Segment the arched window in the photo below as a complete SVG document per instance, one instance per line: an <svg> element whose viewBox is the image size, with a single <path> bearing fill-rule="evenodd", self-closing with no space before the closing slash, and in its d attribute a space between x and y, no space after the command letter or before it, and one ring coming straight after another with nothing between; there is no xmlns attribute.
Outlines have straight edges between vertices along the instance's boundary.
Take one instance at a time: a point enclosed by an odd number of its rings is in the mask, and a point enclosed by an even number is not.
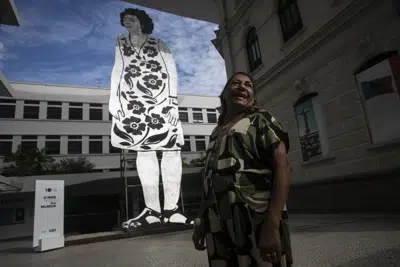
<svg viewBox="0 0 400 267"><path fill-rule="evenodd" d="M300 30L303 26L298 6L296 0L279 0L278 7L278 13L280 21L283 36L283 40L286 42L288 40Z"/></svg>
<svg viewBox="0 0 400 267"><path fill-rule="evenodd" d="M247 35L246 43L247 53L249 64L249 68L250 72L254 71L257 67L261 65L262 61L258 38L255 27L251 28Z"/></svg>

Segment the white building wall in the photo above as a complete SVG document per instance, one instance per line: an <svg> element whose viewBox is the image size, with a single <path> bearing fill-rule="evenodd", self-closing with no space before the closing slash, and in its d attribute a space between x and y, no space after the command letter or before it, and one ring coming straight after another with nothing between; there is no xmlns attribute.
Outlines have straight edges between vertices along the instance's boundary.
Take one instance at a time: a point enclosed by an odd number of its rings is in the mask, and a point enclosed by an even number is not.
<svg viewBox="0 0 400 267"><path fill-rule="evenodd" d="M97 169L114 169L119 167L119 154L109 154L109 137L111 133L111 123L109 119L108 104L109 90L105 89L56 85L20 83L15 82L11 84L11 94L16 101L15 108L15 119L0 118L0 135L13 135L12 151L15 152L22 141L21 135L38 135L38 148L45 148L46 135L56 135L60 136L60 154L53 157L57 160L66 157L77 157L82 155L68 155L68 135L82 135L82 154L94 163ZM179 108L187 108L189 122L182 122L183 131L185 136L189 136L193 141L191 144L191 151L182 151L182 156L188 164L191 160L202 156L202 151L196 151L196 147L194 144L194 136L206 136L206 143L210 134L216 125L216 123L209 123L207 119L207 109L213 110L220 105L219 97L215 97L194 95L178 95ZM23 118L24 110L24 100L33 100L40 101L39 119L27 119ZM48 101L54 101L61 102L61 120L55 119L47 119L47 105ZM102 136L102 140L103 154L89 154L89 135ZM82 103L82 120L69 120L69 102ZM90 103L102 104L102 120L89 120ZM194 123L192 108L202 108L203 123Z"/></svg>

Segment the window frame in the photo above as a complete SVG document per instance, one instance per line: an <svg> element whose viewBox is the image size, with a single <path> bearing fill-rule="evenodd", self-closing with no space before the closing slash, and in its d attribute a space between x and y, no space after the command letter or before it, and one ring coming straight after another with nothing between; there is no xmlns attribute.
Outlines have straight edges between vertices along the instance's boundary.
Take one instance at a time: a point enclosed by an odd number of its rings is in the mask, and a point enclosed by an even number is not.
<svg viewBox="0 0 400 267"><path fill-rule="evenodd" d="M205 152L207 150L206 137L207 136L195 136L195 146L196 152ZM198 147L198 142L204 142L204 150L199 150Z"/></svg>
<svg viewBox="0 0 400 267"><path fill-rule="evenodd" d="M89 120L94 121L102 121L103 119L103 104L97 103L90 103L89 106ZM100 115L99 118L94 118L92 117L96 115Z"/></svg>
<svg viewBox="0 0 400 267"><path fill-rule="evenodd" d="M4 108L2 107L7 107L6 109L10 107L12 107L11 110L13 115L8 117L2 116L1 115L3 114L7 114L7 112L1 111L0 112L0 119L15 119L16 109L16 101L15 99L7 98L0 98L0 109Z"/></svg>
<svg viewBox="0 0 400 267"><path fill-rule="evenodd" d="M70 102L69 104L68 111L69 111L68 116L68 120L75 120L73 121L77 120L79 121L83 120L83 103L74 102ZM80 118L81 119L71 118L71 110L76 110L74 111L80 110L81 115Z"/></svg>
<svg viewBox="0 0 400 267"><path fill-rule="evenodd" d="M46 135L45 138L45 142L46 154L51 155L60 155L61 153L61 136L59 135ZM57 153L52 153L48 151L48 144L50 144L51 143L58 143Z"/></svg>
<svg viewBox="0 0 400 267"><path fill-rule="evenodd" d="M0 135L0 143L2 144L6 144L11 145L9 153L7 153L3 154L4 149L1 149L0 152L0 157L6 157L12 155L13 151L12 152L13 146L13 136L11 135ZM0 148L2 147L1 145Z"/></svg>
<svg viewBox="0 0 400 267"><path fill-rule="evenodd" d="M38 136L36 135L22 135L21 138L21 143L20 145L22 154L23 153L28 153L28 151L25 151L23 147L23 144L26 143L33 143L37 144L35 146L34 152L35 151L38 149Z"/></svg>
<svg viewBox="0 0 400 267"><path fill-rule="evenodd" d="M36 120L40 118L40 101L34 100L24 100L23 109L23 119L34 119ZM28 109L35 110L35 115L37 115L38 116L33 117L29 117L26 115L31 114L33 113L31 112L27 112ZM37 114L36 114L36 110L37 110Z"/></svg>
<svg viewBox="0 0 400 267"><path fill-rule="evenodd" d="M47 111L46 118L50 120L61 120L62 118L62 102L56 101L50 101L48 102L47 103ZM51 118L50 119L49 114L53 114L52 113L48 111L51 109L55 110L59 110L60 111L59 115L60 114L59 118Z"/></svg>
<svg viewBox="0 0 400 267"><path fill-rule="evenodd" d="M302 29L304 25L303 24L301 17L301 15L298 4L296 0L279 0L278 5L278 15L280 23L283 40L285 42L286 42L291 39L294 35ZM298 19L297 23L293 23L293 18L294 20L295 15L297 15ZM291 25L287 25L289 20ZM284 29L286 25L287 29ZM289 14L288 17L287 16L286 18L287 14ZM294 12L295 14L292 13Z"/></svg>
<svg viewBox="0 0 400 267"><path fill-rule="evenodd" d="M324 140L323 132L325 129L320 128L326 126L321 124L316 117L324 115L320 114L317 116L316 108L314 100L318 101L317 97L319 93L313 92L302 95L293 105L293 109L295 114L297 133L300 143L300 149L302 156L303 162L308 162L311 160L322 158L326 156L329 151L329 147L324 147L324 141L326 142L325 145L327 145L328 140ZM311 101L310 105L312 106L313 110L312 110L315 121L316 127L317 128L315 134L318 138L319 152L313 152L317 154L309 156L308 152L310 151L306 149L303 144L303 139L308 138L304 141L310 141L314 136L311 135L315 133L309 133L310 136L308 136L307 137L305 133L304 136L300 136L300 129L298 117L299 114L296 112L296 108L300 105L305 103Z"/></svg>
<svg viewBox="0 0 400 267"><path fill-rule="evenodd" d="M213 123L213 124L218 122L218 120L217 111L214 109L209 109L205 110L207 111L207 122L209 123ZM210 121L210 115L216 116L215 117L215 121L211 122Z"/></svg>
<svg viewBox="0 0 400 267"><path fill-rule="evenodd" d="M192 151L191 146L191 140L190 136L185 136L184 134L184 144L181 148L181 151L184 152L190 152ZM186 142L188 142L188 149L189 150L184 149L186 144L187 144Z"/></svg>
<svg viewBox="0 0 400 267"><path fill-rule="evenodd" d="M103 140L102 136L89 136L88 153L91 154L103 154ZM97 148L98 148L97 146L91 147L96 144L100 143L100 149L95 151L92 149Z"/></svg>
<svg viewBox="0 0 400 267"><path fill-rule="evenodd" d="M68 135L67 138L67 154L72 155L80 155L84 153L82 153L83 147L83 143L82 136L80 135ZM73 149L70 148L70 143L80 143L80 153L73 153L69 152Z"/></svg>
<svg viewBox="0 0 400 267"><path fill-rule="evenodd" d="M189 116L187 108L178 108L179 118L180 121L184 123L188 123L189 121ZM183 120L182 121L182 117L183 115L185 119Z"/></svg>
<svg viewBox="0 0 400 267"><path fill-rule="evenodd" d="M256 70L261 64L262 66L262 57L258 38L257 31L255 27L251 27L248 31L247 33L246 40L246 48L247 56L249 71L252 72Z"/></svg>

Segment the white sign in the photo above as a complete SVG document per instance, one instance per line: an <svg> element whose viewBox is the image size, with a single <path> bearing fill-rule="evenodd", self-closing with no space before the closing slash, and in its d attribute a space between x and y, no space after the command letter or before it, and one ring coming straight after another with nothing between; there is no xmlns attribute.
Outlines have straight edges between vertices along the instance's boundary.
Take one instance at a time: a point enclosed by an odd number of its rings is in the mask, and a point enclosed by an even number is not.
<svg viewBox="0 0 400 267"><path fill-rule="evenodd" d="M34 224L33 247L41 251L58 248L64 246L64 181L56 180L36 180L35 199Z"/></svg>

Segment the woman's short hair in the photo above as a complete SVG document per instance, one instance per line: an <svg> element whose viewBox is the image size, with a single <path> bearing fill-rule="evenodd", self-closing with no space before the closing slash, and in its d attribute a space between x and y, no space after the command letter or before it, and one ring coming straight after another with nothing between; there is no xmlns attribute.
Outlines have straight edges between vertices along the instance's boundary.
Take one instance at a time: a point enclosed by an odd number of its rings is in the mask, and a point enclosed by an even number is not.
<svg viewBox="0 0 400 267"><path fill-rule="evenodd" d="M121 26L125 27L124 22L124 17L127 15L131 15L135 16L139 19L142 29L142 33L145 34L152 34L154 27L153 21L149 15L144 11L139 9L133 8L127 8L122 12L120 14L120 20Z"/></svg>

